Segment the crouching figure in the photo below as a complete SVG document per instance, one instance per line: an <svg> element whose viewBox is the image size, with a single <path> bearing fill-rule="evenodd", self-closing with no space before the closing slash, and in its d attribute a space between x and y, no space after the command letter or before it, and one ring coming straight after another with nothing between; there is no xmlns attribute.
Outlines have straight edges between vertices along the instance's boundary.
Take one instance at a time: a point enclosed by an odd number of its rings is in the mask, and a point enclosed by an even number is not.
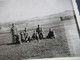
<svg viewBox="0 0 80 60"><path fill-rule="evenodd" d="M21 42L25 42L24 33L22 32L20 32L20 36Z"/></svg>
<svg viewBox="0 0 80 60"><path fill-rule="evenodd" d="M49 29L49 32L46 38L51 39L56 37L54 30L53 32L52 29Z"/></svg>
<svg viewBox="0 0 80 60"><path fill-rule="evenodd" d="M35 40L39 41L38 40L39 38L38 37L38 33L37 35L36 31L33 31L32 39Z"/></svg>
<svg viewBox="0 0 80 60"><path fill-rule="evenodd" d="M44 37L43 38L43 33L40 33L39 35L39 39L43 39Z"/></svg>
<svg viewBox="0 0 80 60"><path fill-rule="evenodd" d="M16 44L20 44L20 39L19 36L20 38L19 34L16 34Z"/></svg>

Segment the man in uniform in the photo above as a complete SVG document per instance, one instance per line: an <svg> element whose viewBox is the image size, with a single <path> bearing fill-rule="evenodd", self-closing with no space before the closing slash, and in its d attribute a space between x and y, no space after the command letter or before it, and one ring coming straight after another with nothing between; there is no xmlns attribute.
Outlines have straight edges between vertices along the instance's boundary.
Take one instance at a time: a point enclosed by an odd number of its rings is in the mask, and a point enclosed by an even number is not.
<svg viewBox="0 0 80 60"><path fill-rule="evenodd" d="M52 29L49 29L49 34L48 32L47 38L50 39L55 38L55 32L52 31Z"/></svg>
<svg viewBox="0 0 80 60"><path fill-rule="evenodd" d="M41 32L43 32L41 27L38 25L37 29L36 27L36 32L38 33L39 39L42 39L43 37L43 33Z"/></svg>
<svg viewBox="0 0 80 60"><path fill-rule="evenodd" d="M14 24L12 24L11 31L12 38L12 42L13 44L16 43L16 36L18 32L17 33L17 29Z"/></svg>
<svg viewBox="0 0 80 60"><path fill-rule="evenodd" d="M23 34L24 32L24 35L25 41L28 37L28 35L26 27L25 28Z"/></svg>
<svg viewBox="0 0 80 60"><path fill-rule="evenodd" d="M33 31L32 39L35 40L39 41L38 40L38 33L37 35L36 31Z"/></svg>
<svg viewBox="0 0 80 60"><path fill-rule="evenodd" d="M20 35L21 42L25 42L25 39L24 34L21 30Z"/></svg>

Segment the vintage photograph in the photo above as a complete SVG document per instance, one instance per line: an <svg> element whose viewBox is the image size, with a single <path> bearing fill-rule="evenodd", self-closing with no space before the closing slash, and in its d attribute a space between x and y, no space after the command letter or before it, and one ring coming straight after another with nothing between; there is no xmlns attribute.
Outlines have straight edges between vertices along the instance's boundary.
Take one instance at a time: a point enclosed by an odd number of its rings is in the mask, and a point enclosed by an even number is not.
<svg viewBox="0 0 80 60"><path fill-rule="evenodd" d="M72 0L0 0L0 60L16 60L31 59L35 59L52 58L69 57L80 57L80 46L79 48L80 42L79 35L76 22L75 13L72 5Z"/></svg>

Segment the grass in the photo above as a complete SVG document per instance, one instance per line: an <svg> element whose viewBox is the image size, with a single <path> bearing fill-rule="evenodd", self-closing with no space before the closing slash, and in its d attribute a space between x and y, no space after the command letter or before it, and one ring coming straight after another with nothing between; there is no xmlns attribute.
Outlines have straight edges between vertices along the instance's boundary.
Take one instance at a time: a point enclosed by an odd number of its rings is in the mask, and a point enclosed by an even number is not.
<svg viewBox="0 0 80 60"><path fill-rule="evenodd" d="M39 58L46 58L61 57L70 57L71 56L70 53L67 42L67 37L66 39L64 27L61 22L59 26L59 24L55 25L58 26L54 28L52 27L53 29L54 30L55 30L56 35L56 39L43 39L38 41L40 42L34 41L29 42L31 43L27 42L29 43L24 43L17 45L19 44L15 45L9 45L10 42L11 44L11 37L10 33L2 34L0 34L0 60L19 60L24 59ZM50 23L50 24L47 25L49 26L45 25L43 27L47 28L43 30L46 30L44 32L44 36L46 36L48 32L49 27L54 26L53 25L53 24ZM30 31L28 32L31 34L32 34Z"/></svg>

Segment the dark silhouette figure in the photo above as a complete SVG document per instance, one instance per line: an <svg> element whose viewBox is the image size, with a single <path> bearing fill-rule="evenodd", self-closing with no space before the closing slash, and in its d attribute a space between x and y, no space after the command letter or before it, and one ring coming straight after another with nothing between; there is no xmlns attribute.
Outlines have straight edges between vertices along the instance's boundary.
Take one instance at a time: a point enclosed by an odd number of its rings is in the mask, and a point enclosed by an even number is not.
<svg viewBox="0 0 80 60"><path fill-rule="evenodd" d="M41 32L43 32L41 27L38 25L37 29L36 27L36 32L38 33L39 39L43 39L43 33Z"/></svg>
<svg viewBox="0 0 80 60"><path fill-rule="evenodd" d="M43 33L40 33L39 35L39 39L43 39L44 37L43 38Z"/></svg>
<svg viewBox="0 0 80 60"><path fill-rule="evenodd" d="M27 30L25 27L23 34L24 32L24 39L27 40L28 39L28 35Z"/></svg>
<svg viewBox="0 0 80 60"><path fill-rule="evenodd" d="M20 36L21 42L25 42L25 40L23 32L20 32Z"/></svg>
<svg viewBox="0 0 80 60"><path fill-rule="evenodd" d="M55 38L55 34L54 33L51 28L50 30L49 28L49 34L48 32L47 38L50 39Z"/></svg>
<svg viewBox="0 0 80 60"><path fill-rule="evenodd" d="M38 33L37 35L36 31L34 31L32 37L33 40L37 40L38 42Z"/></svg>
<svg viewBox="0 0 80 60"><path fill-rule="evenodd" d="M28 38L27 43L28 41L31 42L32 40L30 36L29 35Z"/></svg>
<svg viewBox="0 0 80 60"><path fill-rule="evenodd" d="M16 36L16 44L20 44L19 37L18 33Z"/></svg>
<svg viewBox="0 0 80 60"><path fill-rule="evenodd" d="M11 31L10 30L12 37L12 43L16 43L16 35L18 34L17 29L14 24L12 24Z"/></svg>

